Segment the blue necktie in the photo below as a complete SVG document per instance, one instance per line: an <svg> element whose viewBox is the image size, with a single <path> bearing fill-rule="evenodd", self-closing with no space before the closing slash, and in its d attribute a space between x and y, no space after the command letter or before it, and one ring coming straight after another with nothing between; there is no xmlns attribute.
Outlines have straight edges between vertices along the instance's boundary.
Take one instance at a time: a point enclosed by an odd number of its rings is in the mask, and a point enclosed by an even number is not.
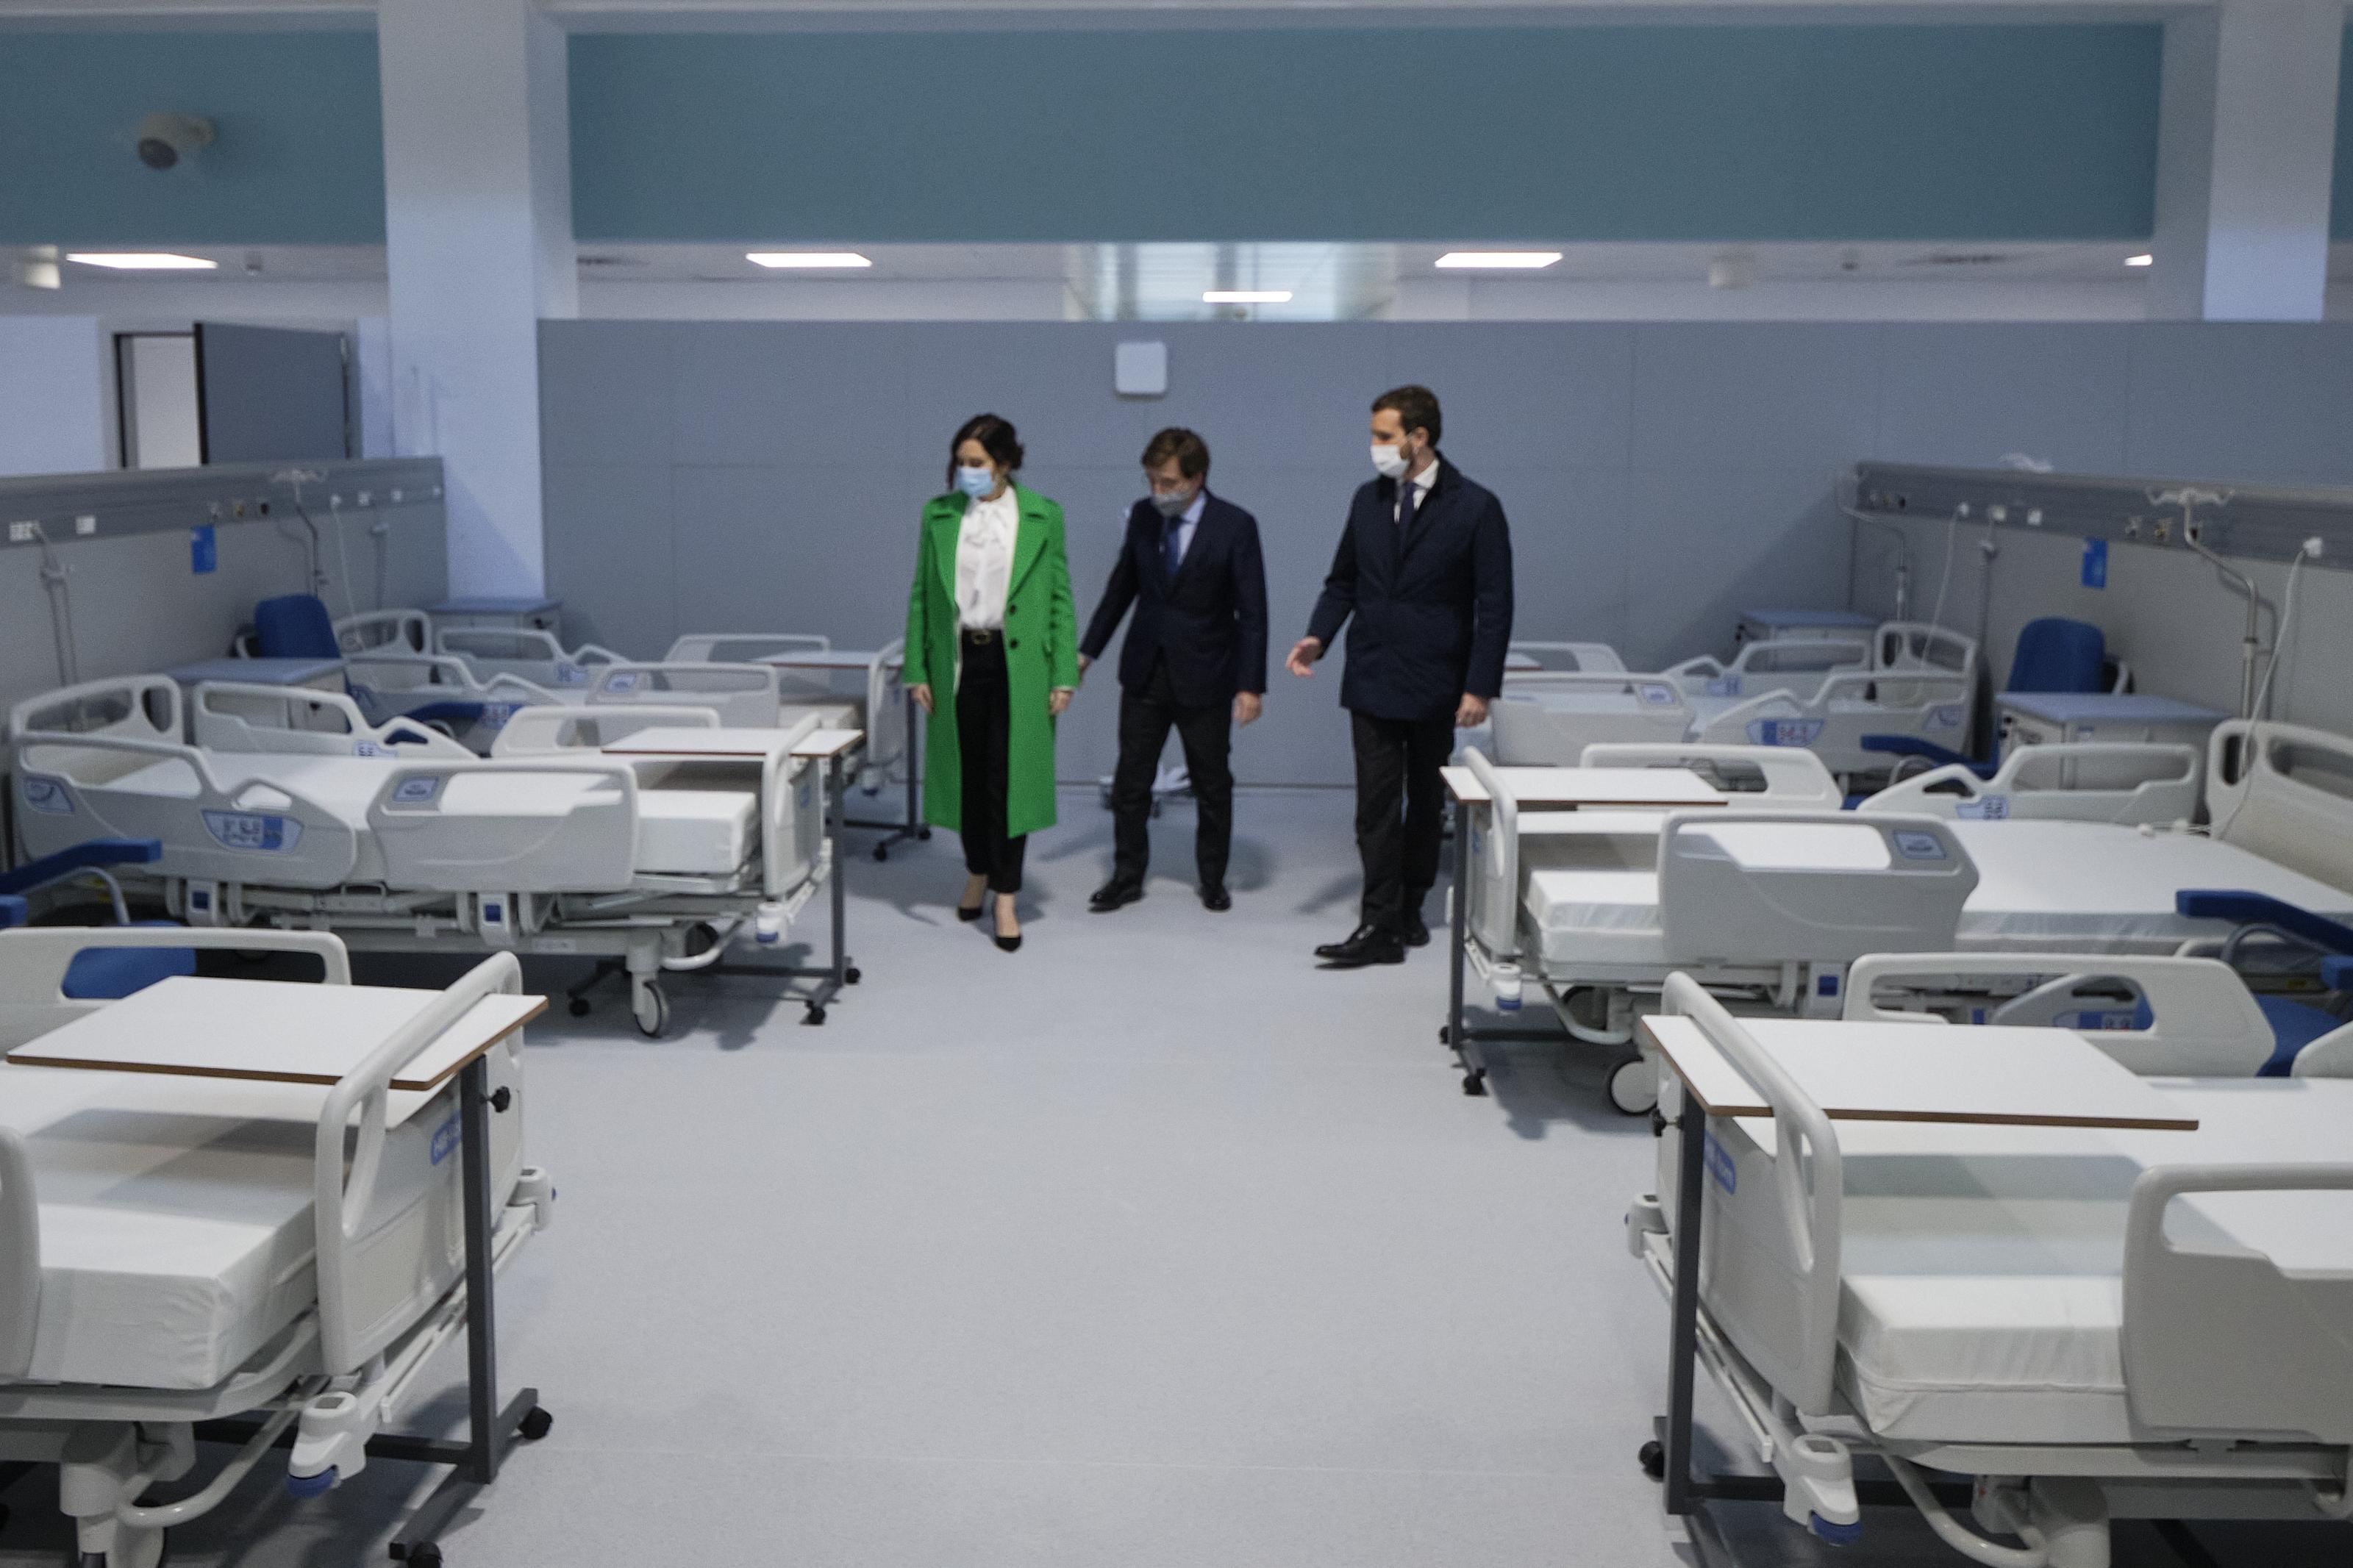
<svg viewBox="0 0 2353 1568"><path fill-rule="evenodd" d="M1167 520L1164 539L1164 562L1167 579L1172 584L1181 565L1182 554L1181 531L1184 525L1183 514Z"/></svg>
<svg viewBox="0 0 2353 1568"><path fill-rule="evenodd" d="M1398 525L1400 540L1409 532L1414 514L1419 492L1418 488L1411 479L1400 479L1398 510Z"/></svg>

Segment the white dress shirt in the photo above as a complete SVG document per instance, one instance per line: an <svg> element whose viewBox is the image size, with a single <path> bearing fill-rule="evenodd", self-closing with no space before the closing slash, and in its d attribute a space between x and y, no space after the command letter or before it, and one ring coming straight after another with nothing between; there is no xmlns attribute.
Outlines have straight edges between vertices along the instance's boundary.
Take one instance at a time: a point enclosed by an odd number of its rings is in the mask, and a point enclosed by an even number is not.
<svg viewBox="0 0 2353 1568"><path fill-rule="evenodd" d="M966 630L1002 630L1018 524L1016 489L1009 483L995 500L968 499L957 542L955 580L959 625Z"/></svg>
<svg viewBox="0 0 2353 1568"><path fill-rule="evenodd" d="M1416 517L1419 516L1422 509L1427 505L1430 492L1439 476L1440 463L1435 457L1419 474L1409 480L1416 491L1414 501ZM1392 523L1398 521L1398 501L1393 501L1392 511ZM1398 492L1398 500L1402 500L1403 488L1401 483Z"/></svg>

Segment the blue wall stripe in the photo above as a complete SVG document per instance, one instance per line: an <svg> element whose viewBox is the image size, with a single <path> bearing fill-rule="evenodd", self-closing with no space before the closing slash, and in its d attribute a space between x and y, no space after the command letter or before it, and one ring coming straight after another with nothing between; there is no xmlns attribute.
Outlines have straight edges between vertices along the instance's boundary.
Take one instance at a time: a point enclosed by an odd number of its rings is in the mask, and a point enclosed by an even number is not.
<svg viewBox="0 0 2353 1568"><path fill-rule="evenodd" d="M2333 241L2353 241L2353 25L2348 25L2341 57L2337 132L2333 168L2333 185L2330 231Z"/></svg>
<svg viewBox="0 0 2353 1568"><path fill-rule="evenodd" d="M384 240L382 121L375 39L372 31L308 30L296 32L0 33L0 243L88 245L379 244ZM199 156L167 173L149 170L134 156L133 130L143 114L174 109L213 119L219 140Z"/></svg>
<svg viewBox="0 0 2353 1568"><path fill-rule="evenodd" d="M2112 239L2147 237L2152 222L2161 29L2156 25L1842 26L575 36L570 43L575 231L592 240L1857 239Z"/></svg>

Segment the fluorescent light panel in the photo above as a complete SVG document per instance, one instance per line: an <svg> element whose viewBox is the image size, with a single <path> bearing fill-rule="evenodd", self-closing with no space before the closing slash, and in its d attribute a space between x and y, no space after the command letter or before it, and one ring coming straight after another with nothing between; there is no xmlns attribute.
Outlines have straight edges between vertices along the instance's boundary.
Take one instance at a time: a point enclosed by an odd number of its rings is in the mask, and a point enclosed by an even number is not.
<svg viewBox="0 0 2353 1568"><path fill-rule="evenodd" d="M1551 266L1563 258L1560 251L1452 251L1440 257L1434 265L1440 269L1538 269Z"/></svg>
<svg viewBox="0 0 2353 1568"><path fill-rule="evenodd" d="M746 258L756 265L774 269L854 268L871 268L871 258L858 252L813 252L775 251L746 253Z"/></svg>
<svg viewBox="0 0 2353 1568"><path fill-rule="evenodd" d="M1220 304L1275 304L1290 302L1294 298L1292 290L1210 289L1204 292L1201 297L1203 303Z"/></svg>
<svg viewBox="0 0 2353 1568"><path fill-rule="evenodd" d="M68 253L67 259L80 264L121 270L207 270L216 268L217 263L211 259L171 253L112 252Z"/></svg>
<svg viewBox="0 0 2353 1568"><path fill-rule="evenodd" d="M2129 267L2141 268L2152 266L2154 261L2153 254L2142 253L2126 258L2125 264Z"/></svg>

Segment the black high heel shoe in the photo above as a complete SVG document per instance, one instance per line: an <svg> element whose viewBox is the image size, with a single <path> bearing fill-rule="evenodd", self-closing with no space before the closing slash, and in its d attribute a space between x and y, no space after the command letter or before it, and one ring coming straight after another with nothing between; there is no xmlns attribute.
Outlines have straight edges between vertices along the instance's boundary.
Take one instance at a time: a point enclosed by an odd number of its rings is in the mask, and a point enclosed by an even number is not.
<svg viewBox="0 0 2353 1568"><path fill-rule="evenodd" d="M1008 952L1018 952L1022 943L1022 935L1018 933L1009 936L992 931L992 940L999 950Z"/></svg>
<svg viewBox="0 0 2353 1568"><path fill-rule="evenodd" d="M955 907L955 913L960 921L970 922L979 920L987 908L989 895L984 886L982 903L967 907L960 902Z"/></svg>

